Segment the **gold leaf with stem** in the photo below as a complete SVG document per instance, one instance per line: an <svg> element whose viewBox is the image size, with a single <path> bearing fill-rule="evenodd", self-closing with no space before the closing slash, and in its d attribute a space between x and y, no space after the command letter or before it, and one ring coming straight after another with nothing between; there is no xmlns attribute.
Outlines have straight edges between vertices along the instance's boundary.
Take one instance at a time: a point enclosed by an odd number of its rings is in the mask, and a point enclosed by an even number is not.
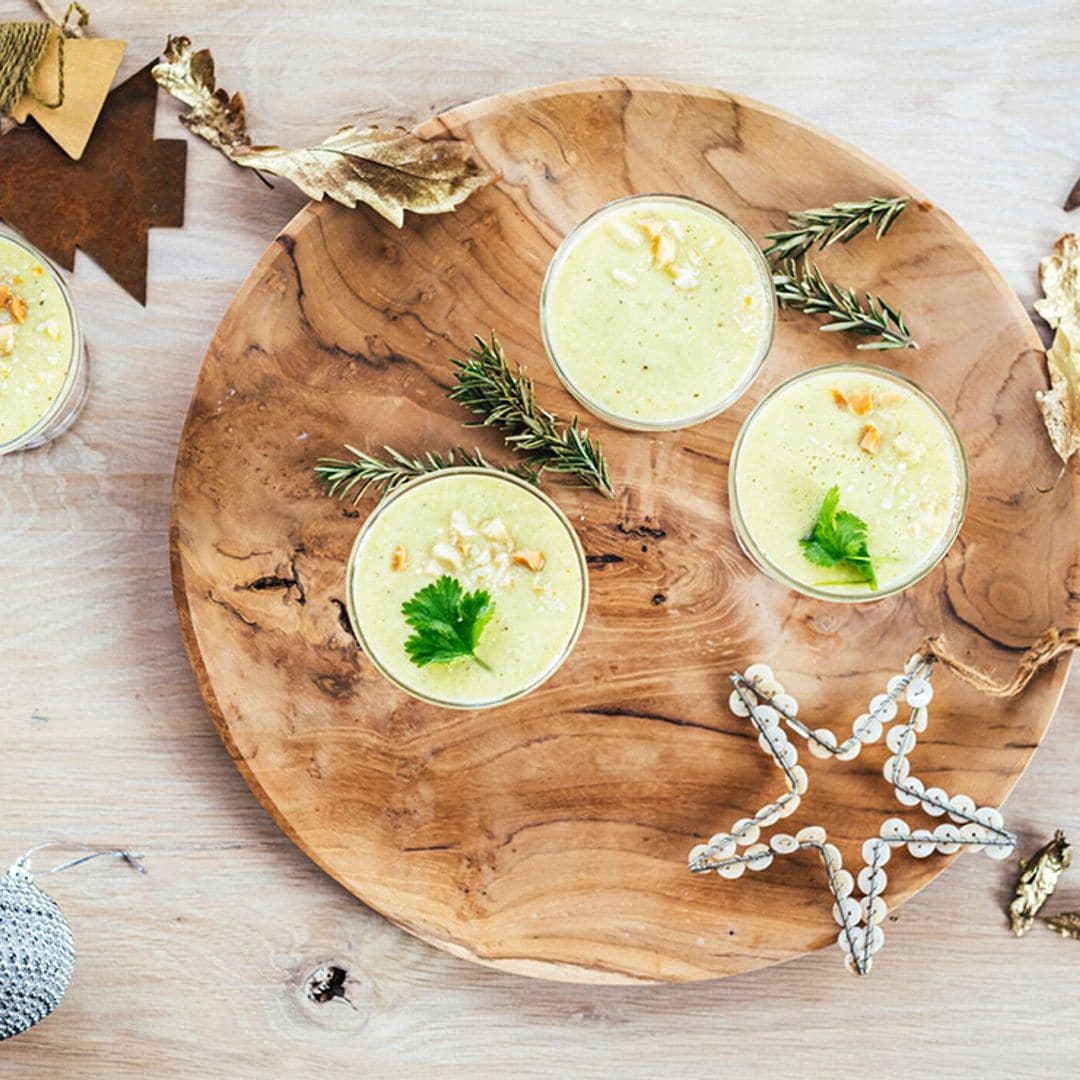
<svg viewBox="0 0 1080 1080"><path fill-rule="evenodd" d="M407 130L345 127L313 147L286 148L254 145L247 130L243 98L217 87L213 58L208 50L192 51L189 38L179 36L168 39L163 60L151 70L158 84L188 107L179 117L188 129L214 146L237 165L288 179L315 201L329 198L351 208L364 202L391 223L401 228L406 210L428 215L452 210L476 190L490 183L495 177L472 160L469 144L447 137L424 140Z"/></svg>
<svg viewBox="0 0 1080 1080"><path fill-rule="evenodd" d="M1046 429L1055 450L1064 463L1068 463L1074 453L1080 449L1080 355L1071 335L1080 336L1080 323L1062 324L1058 327L1052 344L1046 355L1051 384L1050 390L1036 392L1036 401L1042 413Z"/></svg>
<svg viewBox="0 0 1080 1080"><path fill-rule="evenodd" d="M1051 385L1049 390L1036 392L1036 401L1042 413L1047 432L1056 452L1066 465L1080 446L1080 240L1073 234L1065 234L1057 239L1052 254L1039 261L1039 278L1045 297L1035 302L1035 310L1057 332L1046 356Z"/></svg>
<svg viewBox="0 0 1080 1080"><path fill-rule="evenodd" d="M1069 233L1058 238L1051 254L1039 261L1039 278L1045 299L1037 300L1034 305L1036 311L1053 329L1064 323L1073 323L1080 328L1080 241L1075 234Z"/></svg>

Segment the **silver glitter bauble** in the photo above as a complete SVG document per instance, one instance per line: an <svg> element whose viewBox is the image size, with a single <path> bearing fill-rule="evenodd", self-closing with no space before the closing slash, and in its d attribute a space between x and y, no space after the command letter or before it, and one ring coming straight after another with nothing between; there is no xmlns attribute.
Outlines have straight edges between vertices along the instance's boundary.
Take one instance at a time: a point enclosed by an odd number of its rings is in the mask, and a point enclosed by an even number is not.
<svg viewBox="0 0 1080 1080"><path fill-rule="evenodd" d="M27 867L17 864L0 877L0 1042L24 1031L48 1016L62 999L71 976L75 960L73 937L67 920L55 902L36 885Z"/></svg>

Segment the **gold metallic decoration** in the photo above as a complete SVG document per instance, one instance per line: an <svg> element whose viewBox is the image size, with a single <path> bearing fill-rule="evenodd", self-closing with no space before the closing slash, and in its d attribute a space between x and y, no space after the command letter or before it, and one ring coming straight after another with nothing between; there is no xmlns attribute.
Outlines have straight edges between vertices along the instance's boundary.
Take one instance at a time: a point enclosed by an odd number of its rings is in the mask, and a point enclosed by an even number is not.
<svg viewBox="0 0 1080 1080"><path fill-rule="evenodd" d="M1066 912L1053 916L1043 917L1041 921L1051 930L1065 937L1080 941L1080 912Z"/></svg>
<svg viewBox="0 0 1080 1080"><path fill-rule="evenodd" d="M206 49L193 51L188 37L171 36L166 43L163 59L151 69L157 84L187 107L179 119L192 133L204 139L239 166L288 179L316 202L326 197L351 208L363 202L395 226L402 227L406 209L423 215L451 211L477 190L494 181L495 175L474 162L469 144L447 136L423 139L402 128L384 132L374 128L344 127L317 145L286 149L277 146L255 145L246 125L244 102L238 92L231 95L217 86L213 55Z"/></svg>
<svg viewBox="0 0 1080 1080"><path fill-rule="evenodd" d="M1008 909L1013 933L1019 937L1029 930L1039 912L1056 887L1060 875L1069 867L1071 860L1071 850L1063 832L1058 829L1052 839L1027 860L1021 863L1021 871L1016 887L1016 894Z"/></svg>

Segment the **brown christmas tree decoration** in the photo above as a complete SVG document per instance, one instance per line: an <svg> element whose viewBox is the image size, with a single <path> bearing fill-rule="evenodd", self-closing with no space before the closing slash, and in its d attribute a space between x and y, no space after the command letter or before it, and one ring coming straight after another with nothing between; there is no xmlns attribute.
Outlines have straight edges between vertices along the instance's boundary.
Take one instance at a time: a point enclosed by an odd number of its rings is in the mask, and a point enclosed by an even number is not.
<svg viewBox="0 0 1080 1080"><path fill-rule="evenodd" d="M80 161L73 161L40 130L26 130L4 141L0 162L0 217L68 270L73 269L76 246L81 249L145 306L149 227L183 225L186 142L182 140L154 140L154 118L158 89L148 65L110 93L90 143Z"/></svg>

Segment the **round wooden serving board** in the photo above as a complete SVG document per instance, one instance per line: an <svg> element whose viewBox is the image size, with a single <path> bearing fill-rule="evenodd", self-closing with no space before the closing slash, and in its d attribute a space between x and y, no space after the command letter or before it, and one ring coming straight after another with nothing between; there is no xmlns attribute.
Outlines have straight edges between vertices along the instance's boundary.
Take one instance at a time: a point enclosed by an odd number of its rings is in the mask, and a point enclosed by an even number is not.
<svg viewBox="0 0 1080 1080"><path fill-rule="evenodd" d="M633 192L684 192L721 208L759 238L784 224L786 210L912 190L903 180L856 151L773 109L706 88L607 77L503 96L458 108L426 126L463 136L502 178L451 215L410 218L400 232L368 211L312 203L271 244L229 310L206 356L178 452L170 545L176 600L193 667L223 739L251 787L290 837L343 886L402 927L459 955L525 974L579 981L694 980L728 975L792 957L835 940L830 899L813 852L732 881L687 873L687 850L779 793L779 774L726 704L729 672L766 658L809 716L843 733L927 633L941 631L972 660L1002 673L1048 624L1075 623L1079 583L1075 497L1043 434L1033 395L1045 382L1039 340L1019 302L969 238L942 211L912 206L879 244L868 235L823 257L830 276L899 302L922 349L868 355L921 382L954 418L970 457L974 493L963 534L943 565L909 593L873 604L842 607L804 599L757 573L736 547L725 502L728 453L745 414L776 381L807 366L858 356L848 335L819 333L813 318L783 313L773 351L752 390L721 418L682 433L630 434L589 419L610 460L618 497L612 501L549 481L547 487L577 525L590 562L592 599L584 634L569 661L539 692L502 709L468 713L423 706L384 682L355 645L343 611L345 561L370 499L357 511L323 495L311 471L316 458L353 445L418 452L466 443L505 460L497 434L462 430L463 412L445 397L454 380L448 360L495 327L511 358L527 364L543 404L566 417L576 410L553 376L540 344L537 310L542 275L562 235L605 201ZM1013 702L986 701L940 672L928 730L912 759L920 778L993 805L1006 797L1048 726L1066 674L1062 663ZM887 751L882 741L848 764L805 757L812 784L800 810L778 829L823 823L850 863L898 805L880 773ZM898 855L889 865L889 906L915 893L949 862Z"/></svg>

